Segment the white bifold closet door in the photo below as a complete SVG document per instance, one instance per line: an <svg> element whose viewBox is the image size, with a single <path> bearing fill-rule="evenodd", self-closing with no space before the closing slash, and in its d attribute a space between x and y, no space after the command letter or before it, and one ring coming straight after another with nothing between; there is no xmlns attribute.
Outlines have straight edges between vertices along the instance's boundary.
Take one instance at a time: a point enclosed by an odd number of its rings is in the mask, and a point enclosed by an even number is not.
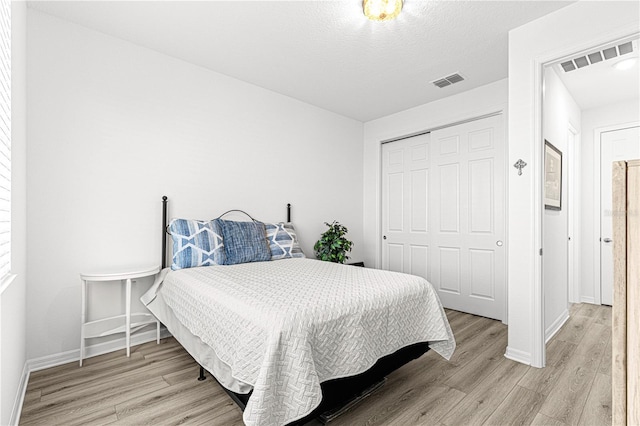
<svg viewBox="0 0 640 426"><path fill-rule="evenodd" d="M384 144L382 167L382 268L422 276L434 285L445 307L501 320L506 319L506 278L504 151L504 133L501 115L491 117L437 130L431 133Z"/></svg>

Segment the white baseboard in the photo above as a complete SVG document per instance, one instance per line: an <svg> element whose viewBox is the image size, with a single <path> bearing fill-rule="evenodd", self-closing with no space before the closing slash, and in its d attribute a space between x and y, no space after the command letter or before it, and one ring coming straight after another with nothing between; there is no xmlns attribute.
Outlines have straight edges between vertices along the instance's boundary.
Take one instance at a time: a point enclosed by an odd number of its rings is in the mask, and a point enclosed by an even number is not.
<svg viewBox="0 0 640 426"><path fill-rule="evenodd" d="M75 362L79 361L80 355L79 349L28 360L25 362L19 386L16 394L16 398L9 422L10 425L17 425L19 421L23 405L29 378L31 372L53 367L71 362ZM118 339L85 347L85 359L126 348L126 341L124 337ZM136 333L131 336L131 346L134 346L156 340L156 329L144 332ZM161 326L160 334L160 338L165 338L171 336L170 332Z"/></svg>
<svg viewBox="0 0 640 426"><path fill-rule="evenodd" d="M18 425L20 418L27 387L28 382L30 374L28 369L27 362L25 362L17 391L16 396L10 417L9 421L9 425Z"/></svg>
<svg viewBox="0 0 640 426"><path fill-rule="evenodd" d="M507 347L506 351L504 355L507 358L514 361L522 363L526 365L531 365L531 353L520 350Z"/></svg>
<svg viewBox="0 0 640 426"><path fill-rule="evenodd" d="M33 359L27 361L29 371L31 372L53 367L75 361L79 361L81 352L77 349L69 351ZM118 339L85 347L85 359L126 348L126 342L124 337ZM156 339L156 329L144 332L136 333L131 336L131 346L149 342ZM172 335L162 326L160 336L162 338L170 337Z"/></svg>
<svg viewBox="0 0 640 426"><path fill-rule="evenodd" d="M580 301L581 303L585 303L596 304L595 299L594 297L581 296Z"/></svg>
<svg viewBox="0 0 640 426"><path fill-rule="evenodd" d="M569 318L569 312L566 308L561 314L545 331L545 344L556 334Z"/></svg>

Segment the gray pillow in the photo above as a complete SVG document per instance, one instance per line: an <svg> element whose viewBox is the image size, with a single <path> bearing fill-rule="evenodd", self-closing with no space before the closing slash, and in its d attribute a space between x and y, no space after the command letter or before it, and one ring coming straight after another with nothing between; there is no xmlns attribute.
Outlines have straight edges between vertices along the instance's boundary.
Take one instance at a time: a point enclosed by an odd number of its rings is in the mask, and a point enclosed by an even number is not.
<svg viewBox="0 0 640 426"><path fill-rule="evenodd" d="M271 260L271 253L267 242L265 228L264 224L258 221L244 222L229 221L215 218L214 223L221 229L224 243L225 256L224 265L231 265L250 262L268 261Z"/></svg>

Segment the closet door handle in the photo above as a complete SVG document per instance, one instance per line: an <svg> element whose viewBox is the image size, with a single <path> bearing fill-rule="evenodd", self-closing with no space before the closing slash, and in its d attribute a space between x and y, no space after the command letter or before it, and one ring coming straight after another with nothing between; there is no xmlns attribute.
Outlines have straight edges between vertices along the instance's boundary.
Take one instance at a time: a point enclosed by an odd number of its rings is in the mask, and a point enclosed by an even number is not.
<svg viewBox="0 0 640 426"><path fill-rule="evenodd" d="M604 237L603 242L607 243L611 243L613 240L610 238L605 238Z"/></svg>

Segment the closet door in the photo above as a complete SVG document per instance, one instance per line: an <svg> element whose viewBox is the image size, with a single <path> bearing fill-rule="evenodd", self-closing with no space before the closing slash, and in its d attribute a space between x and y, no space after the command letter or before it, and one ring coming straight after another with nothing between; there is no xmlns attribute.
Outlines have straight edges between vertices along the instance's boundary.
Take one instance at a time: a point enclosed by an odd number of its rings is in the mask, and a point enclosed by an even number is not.
<svg viewBox="0 0 640 426"><path fill-rule="evenodd" d="M382 268L422 276L434 285L445 307L501 320L506 318L505 295L506 291L505 238L504 129L501 115L483 119L435 131L431 133L384 144L382 150Z"/></svg>
<svg viewBox="0 0 640 426"><path fill-rule="evenodd" d="M505 226L504 132L501 115L434 131L431 135L432 175L430 186L430 233L431 281L436 288L444 306L457 310L500 320L505 320L506 267Z"/></svg>
<svg viewBox="0 0 640 426"><path fill-rule="evenodd" d="M429 135L426 134L385 144L382 148L382 231L383 235L382 248L382 269L413 274L429 279L428 194L429 172Z"/></svg>

